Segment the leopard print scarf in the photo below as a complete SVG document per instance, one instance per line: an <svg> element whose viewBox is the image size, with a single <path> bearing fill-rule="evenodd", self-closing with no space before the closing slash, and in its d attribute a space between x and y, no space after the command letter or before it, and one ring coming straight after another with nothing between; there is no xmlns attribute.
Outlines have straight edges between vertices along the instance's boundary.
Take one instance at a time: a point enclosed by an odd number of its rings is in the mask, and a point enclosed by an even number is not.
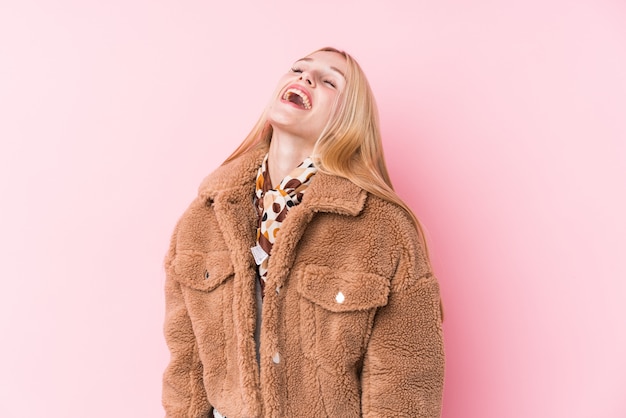
<svg viewBox="0 0 626 418"><path fill-rule="evenodd" d="M282 223L290 209L300 203L305 192L313 176L318 171L311 158L306 158L298 167L293 170L282 180L277 188L273 190L267 167L268 155L266 155L257 173L255 200L258 215L257 236L257 243L252 251L258 266L260 284L264 294L265 283L267 278L267 271L268 261Z"/></svg>

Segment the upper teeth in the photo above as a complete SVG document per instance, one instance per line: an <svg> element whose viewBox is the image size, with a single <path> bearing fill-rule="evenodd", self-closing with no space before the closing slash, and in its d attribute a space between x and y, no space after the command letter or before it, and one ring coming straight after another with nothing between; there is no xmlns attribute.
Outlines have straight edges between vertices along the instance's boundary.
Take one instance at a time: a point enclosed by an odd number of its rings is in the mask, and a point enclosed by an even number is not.
<svg viewBox="0 0 626 418"><path fill-rule="evenodd" d="M291 94L295 94L299 96L302 100L305 109L311 109L311 105L309 99L305 93L298 89L293 88L289 88L284 94L283 99L287 101Z"/></svg>

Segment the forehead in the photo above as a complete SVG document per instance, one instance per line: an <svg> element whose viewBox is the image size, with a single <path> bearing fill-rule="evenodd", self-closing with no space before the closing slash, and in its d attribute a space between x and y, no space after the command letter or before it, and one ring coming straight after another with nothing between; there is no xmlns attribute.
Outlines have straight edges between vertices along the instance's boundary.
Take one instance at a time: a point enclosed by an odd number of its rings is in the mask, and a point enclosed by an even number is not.
<svg viewBox="0 0 626 418"><path fill-rule="evenodd" d="M335 52L327 51L317 51L301 59L310 62L314 63L323 67L331 68L339 70L341 73L345 74L347 65L346 60L341 54Z"/></svg>

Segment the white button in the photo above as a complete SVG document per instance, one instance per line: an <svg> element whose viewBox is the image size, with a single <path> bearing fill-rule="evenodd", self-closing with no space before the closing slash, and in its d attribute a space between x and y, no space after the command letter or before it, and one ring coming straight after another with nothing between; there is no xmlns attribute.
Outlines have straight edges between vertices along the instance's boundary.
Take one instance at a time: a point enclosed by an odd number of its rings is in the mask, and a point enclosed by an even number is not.
<svg viewBox="0 0 626 418"><path fill-rule="evenodd" d="M344 302L345 298L344 294L342 292L338 292L335 298L336 302L340 304Z"/></svg>
<svg viewBox="0 0 626 418"><path fill-rule="evenodd" d="M276 289L276 293L279 294L280 292L280 286L277 286Z"/></svg>
<svg viewBox="0 0 626 418"><path fill-rule="evenodd" d="M280 356L278 352L277 352L272 356L272 360L275 364L279 364L280 362Z"/></svg>

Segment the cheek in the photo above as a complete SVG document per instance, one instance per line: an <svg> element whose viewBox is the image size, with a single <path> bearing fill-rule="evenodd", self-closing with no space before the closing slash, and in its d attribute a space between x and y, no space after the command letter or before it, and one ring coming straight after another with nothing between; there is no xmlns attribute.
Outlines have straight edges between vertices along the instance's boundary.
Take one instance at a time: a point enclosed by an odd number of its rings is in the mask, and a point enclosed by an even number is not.
<svg viewBox="0 0 626 418"><path fill-rule="evenodd" d="M323 112L320 112L324 115L324 119L327 121L329 120L333 112L335 104L335 101L336 95L332 94L330 94L324 99L323 108Z"/></svg>
<svg viewBox="0 0 626 418"><path fill-rule="evenodd" d="M324 119L326 124L329 121L332 115L333 111L332 107L332 103L329 103L328 109L326 110Z"/></svg>

